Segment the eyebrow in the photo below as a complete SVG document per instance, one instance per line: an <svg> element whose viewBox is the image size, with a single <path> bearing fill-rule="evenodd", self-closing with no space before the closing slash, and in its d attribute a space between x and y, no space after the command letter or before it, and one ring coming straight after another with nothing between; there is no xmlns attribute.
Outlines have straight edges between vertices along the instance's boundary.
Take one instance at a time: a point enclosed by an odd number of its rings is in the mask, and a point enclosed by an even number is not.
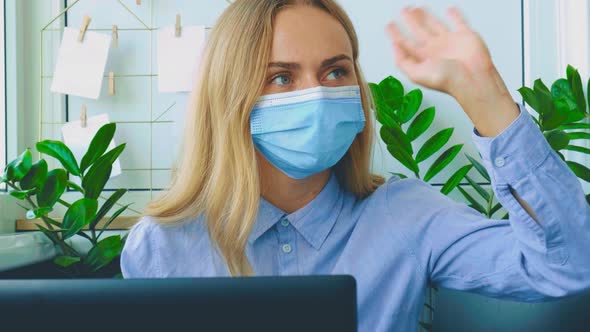
<svg viewBox="0 0 590 332"><path fill-rule="evenodd" d="M301 65L299 63L289 62L272 62L270 63L269 64L269 68L276 67L287 69L291 69L292 70L301 68ZM321 63L321 68L324 68L329 66L339 61L344 60L348 60L352 62L352 59L348 56L344 54L341 54L325 60Z"/></svg>

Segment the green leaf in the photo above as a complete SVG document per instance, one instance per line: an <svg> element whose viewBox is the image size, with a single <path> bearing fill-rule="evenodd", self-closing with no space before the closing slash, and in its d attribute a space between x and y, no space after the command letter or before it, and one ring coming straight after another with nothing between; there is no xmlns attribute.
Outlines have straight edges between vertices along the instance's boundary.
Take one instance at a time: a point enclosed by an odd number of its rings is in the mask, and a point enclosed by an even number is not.
<svg viewBox="0 0 590 332"><path fill-rule="evenodd" d="M576 162L572 161L568 161L565 163L567 163L569 167L577 177L587 182L590 182L590 169L587 167Z"/></svg>
<svg viewBox="0 0 590 332"><path fill-rule="evenodd" d="M422 135L431 125L434 119L435 115L435 107L430 107L421 112L412 122L409 126L407 130L407 135L410 141L413 141Z"/></svg>
<svg viewBox="0 0 590 332"><path fill-rule="evenodd" d="M502 208L502 207L501 203L496 203L498 204L494 205L490 211L490 214L488 215L492 216L493 215Z"/></svg>
<svg viewBox="0 0 590 332"><path fill-rule="evenodd" d="M80 187L80 186L73 182L68 180L67 184L67 188L68 187L77 191L81 193L84 193L84 189Z"/></svg>
<svg viewBox="0 0 590 332"><path fill-rule="evenodd" d="M80 261L80 257L68 256L63 255L56 257L53 261L54 263L65 268L69 267L71 265L79 262Z"/></svg>
<svg viewBox="0 0 590 332"><path fill-rule="evenodd" d="M468 182L476 191L485 201L489 201L490 197L489 193L480 185L468 176L465 177Z"/></svg>
<svg viewBox="0 0 590 332"><path fill-rule="evenodd" d="M580 129L585 130L590 130L590 124L586 123L567 123L569 124L564 124L559 127L559 129L564 130L576 130Z"/></svg>
<svg viewBox="0 0 590 332"><path fill-rule="evenodd" d="M45 140L37 143L36 146L37 150L58 160L68 172L76 176L80 176L80 170L73 154L69 148L61 141L49 140Z"/></svg>
<svg viewBox="0 0 590 332"><path fill-rule="evenodd" d="M578 70L569 65L568 65L567 69L567 73L568 81L570 85L574 98L579 110L584 113L587 113L586 104L581 78Z"/></svg>
<svg viewBox="0 0 590 332"><path fill-rule="evenodd" d="M375 102L382 100L383 100L383 96L380 88L378 84L372 83L368 83L368 85L370 89L373 100Z"/></svg>
<svg viewBox="0 0 590 332"><path fill-rule="evenodd" d="M402 124L406 123L414 117L418 110L422 102L423 98L423 94L421 90L416 89L409 92L403 99L399 114L399 119Z"/></svg>
<svg viewBox="0 0 590 332"><path fill-rule="evenodd" d="M586 115L583 112L579 111L578 106L572 101L565 98L561 98L559 99L555 99L554 102L556 111L561 117L565 119L562 124L571 123L579 121L585 118Z"/></svg>
<svg viewBox="0 0 590 332"><path fill-rule="evenodd" d="M98 205L98 201L94 199L82 198L72 204L70 208L68 208L63 220L62 226L66 231L64 234L64 240L76 234L77 233L92 220L96 213Z"/></svg>
<svg viewBox="0 0 590 332"><path fill-rule="evenodd" d="M98 237L99 239L102 234L116 218L126 210L132 203L131 203L122 207L115 212L107 221L103 226L99 234L98 233Z"/></svg>
<svg viewBox="0 0 590 332"><path fill-rule="evenodd" d="M383 97L383 101L394 110L399 108L402 102L404 94L404 89L402 83L398 80L392 76L388 76L378 84Z"/></svg>
<svg viewBox="0 0 590 332"><path fill-rule="evenodd" d="M41 217L46 215L52 211L53 211L53 208L49 208L45 207L47 208L38 208L34 210L33 210L35 218L41 218ZM61 227L61 224L55 222L58 227ZM49 220L52 221L52 219Z"/></svg>
<svg viewBox="0 0 590 332"><path fill-rule="evenodd" d="M409 177L404 174L400 173L395 173L393 172L390 174L398 176L401 179L405 179Z"/></svg>
<svg viewBox="0 0 590 332"><path fill-rule="evenodd" d="M454 128L448 128L440 131L427 140L417 153L416 158L416 162L419 163L425 160L441 149L449 140L452 135Z"/></svg>
<svg viewBox="0 0 590 332"><path fill-rule="evenodd" d="M442 170L455 158L462 148L464 144L460 144L453 146L441 154L436 160L430 167L423 179L427 182L429 181L437 174Z"/></svg>
<svg viewBox="0 0 590 332"><path fill-rule="evenodd" d="M475 168L478 172L487 182L491 182L490 177L487 171L484 166L475 159L469 155L467 154L465 154L465 155L470 162Z"/></svg>
<svg viewBox="0 0 590 332"><path fill-rule="evenodd" d="M394 126L396 123L397 125L395 112L386 102L381 89L379 85L372 83L368 83L372 93L376 113L376 117L379 122L380 123L387 126Z"/></svg>
<svg viewBox="0 0 590 332"><path fill-rule="evenodd" d="M102 240L97 243L88 253L85 259L85 263L93 267L95 271L101 268L111 262L115 257L119 256L122 250L123 246L120 235L113 235Z"/></svg>
<svg viewBox="0 0 590 332"><path fill-rule="evenodd" d="M393 144L391 145L387 145L387 148L391 155L403 165L408 169L414 173L418 177L419 175L419 169L417 164L410 154L406 150L402 149L399 145Z"/></svg>
<svg viewBox="0 0 590 332"><path fill-rule="evenodd" d="M103 160L107 162L112 165L124 150L126 146L126 144L124 143L114 148L102 156L97 160L97 164L98 162Z"/></svg>
<svg viewBox="0 0 590 332"><path fill-rule="evenodd" d="M376 114L376 118L378 122L385 126L390 127L399 126L399 125L395 119L395 115L393 111L389 107L389 106L383 104L379 106L377 106Z"/></svg>
<svg viewBox="0 0 590 332"><path fill-rule="evenodd" d="M563 149L569 144L570 140L567 133L561 130L554 130L546 132L545 131L544 135L546 139L552 148L556 151L562 150Z"/></svg>
<svg viewBox="0 0 590 332"><path fill-rule="evenodd" d="M112 166L108 163L98 164L98 163L93 165L88 173L84 178L82 182L82 186L85 191L84 197L91 199L98 199L106 184L109 179L112 170Z"/></svg>
<svg viewBox="0 0 590 332"><path fill-rule="evenodd" d="M29 189L34 188L41 187L47 176L48 171L48 167L47 163L44 159L40 159L39 161L32 165L30 169L20 182L21 189Z"/></svg>
<svg viewBox="0 0 590 332"><path fill-rule="evenodd" d="M387 145L399 145L403 149L410 155L414 154L413 153L413 149L410 141L400 127L396 125L397 126L391 127L387 127L385 126L381 127L380 132L381 137Z"/></svg>
<svg viewBox="0 0 590 332"><path fill-rule="evenodd" d="M569 145L564 148L566 150L568 150L578 152L586 154L590 154L590 149L585 147L570 145Z"/></svg>
<svg viewBox="0 0 590 332"><path fill-rule="evenodd" d="M482 214L486 214L486 212L485 208L470 195L460 186L457 186L457 188L461 193L468 201L470 204L470 206Z"/></svg>
<svg viewBox="0 0 590 332"><path fill-rule="evenodd" d="M54 205L61 196L66 189L67 177L67 173L62 169L55 169L48 172L45 182L42 186L36 197L39 207L53 207Z"/></svg>
<svg viewBox="0 0 590 332"><path fill-rule="evenodd" d="M5 174L4 178L10 181L20 181L28 172L32 166L32 155L29 149L26 149L22 154L8 164L5 168Z"/></svg>
<svg viewBox="0 0 590 332"><path fill-rule="evenodd" d="M589 205L590 203L590 195L589 193L586 197L586 199Z"/></svg>
<svg viewBox="0 0 590 332"><path fill-rule="evenodd" d="M110 176L112 169L112 165L125 148L125 144L121 144L100 157L90 168L87 174L83 177L82 184L82 188L84 189L86 198L97 199L104 188Z"/></svg>
<svg viewBox="0 0 590 332"><path fill-rule="evenodd" d="M89 229L94 229L99 221L104 217L117 202L128 190L126 189L118 189L105 201L98 212L89 225Z"/></svg>
<svg viewBox="0 0 590 332"><path fill-rule="evenodd" d="M534 83L534 91L538 102L540 117L541 121L540 122L544 131L554 129L560 125L564 123L567 118L567 114L564 114L556 110L552 94L546 86L541 79L537 79Z"/></svg>
<svg viewBox="0 0 590 332"><path fill-rule="evenodd" d="M91 142L87 151L83 157L80 164L80 172L82 173L100 157L104 154L113 138L116 128L116 123L107 123L100 128L95 135Z"/></svg>
<svg viewBox="0 0 590 332"><path fill-rule="evenodd" d="M30 196L36 189L37 188L31 188L33 189L25 190L14 190L9 192L10 195L20 200L23 200Z"/></svg>
<svg viewBox="0 0 590 332"><path fill-rule="evenodd" d="M576 140L583 139L589 140L590 138L590 133L582 132L569 132L571 133L567 133L568 137L572 140Z"/></svg>
<svg viewBox="0 0 590 332"><path fill-rule="evenodd" d="M446 195L448 195L461 181L472 168L474 166L470 165L467 165L462 167L453 174L447 181L441 189L441 192Z"/></svg>
<svg viewBox="0 0 590 332"><path fill-rule="evenodd" d="M575 99L570 85L568 81L568 80L562 78L555 81L552 86L551 89L552 96L556 99L563 98L569 99L575 103Z"/></svg>
<svg viewBox="0 0 590 332"><path fill-rule="evenodd" d="M534 110L538 113L541 113L540 103L539 102L534 91L531 89L527 87L523 87L518 90L519 94L520 93L524 100L526 104L527 104Z"/></svg>

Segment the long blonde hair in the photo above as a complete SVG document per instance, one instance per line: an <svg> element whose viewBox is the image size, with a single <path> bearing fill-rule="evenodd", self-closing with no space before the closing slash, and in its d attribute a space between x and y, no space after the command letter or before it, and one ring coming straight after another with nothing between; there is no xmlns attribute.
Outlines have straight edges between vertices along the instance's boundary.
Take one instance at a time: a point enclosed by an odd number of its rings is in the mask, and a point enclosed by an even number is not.
<svg viewBox="0 0 590 332"><path fill-rule="evenodd" d="M346 154L333 168L340 183L345 189L359 197L366 197L384 182L383 178L370 173L373 127L371 114L372 102L368 87L359 68L357 35L349 18L340 6L333 0L236 0L223 12L211 33L202 62L198 84L192 94L185 125L185 134L178 169L167 192L147 205L144 214L153 217L158 223L169 224L204 215L212 242L220 251L232 276L254 275L245 253L246 244L257 215L260 197L260 175L250 129L250 113L264 86L272 45L274 19L278 11L287 6L300 4L314 6L326 11L338 20L346 30L352 44L354 65L361 90L364 111L367 121L364 131L357 136Z"/></svg>

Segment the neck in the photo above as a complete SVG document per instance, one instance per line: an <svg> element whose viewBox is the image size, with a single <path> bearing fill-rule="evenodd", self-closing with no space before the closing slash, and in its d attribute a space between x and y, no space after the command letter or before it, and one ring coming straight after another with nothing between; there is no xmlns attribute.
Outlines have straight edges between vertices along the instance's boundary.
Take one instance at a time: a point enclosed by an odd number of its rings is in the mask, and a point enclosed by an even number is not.
<svg viewBox="0 0 590 332"><path fill-rule="evenodd" d="M313 175L304 179L293 179L289 177L276 168L263 157L258 157L261 177L261 194L263 198L273 205L289 214L302 208L314 199L322 190L329 181L331 174L331 170L329 169Z"/></svg>

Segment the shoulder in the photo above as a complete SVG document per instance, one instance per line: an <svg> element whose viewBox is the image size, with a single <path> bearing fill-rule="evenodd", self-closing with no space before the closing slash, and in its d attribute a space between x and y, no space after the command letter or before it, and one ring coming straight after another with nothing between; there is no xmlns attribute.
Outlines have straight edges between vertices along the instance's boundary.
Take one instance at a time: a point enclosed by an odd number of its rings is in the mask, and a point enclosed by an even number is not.
<svg viewBox="0 0 590 332"><path fill-rule="evenodd" d="M419 179L408 178L404 179L394 175L374 192L369 198L379 204L385 204L389 212L395 213L399 217L400 213L409 212L416 210L423 214L431 212L436 212L455 204L453 200L441 193L439 189Z"/></svg>
<svg viewBox="0 0 590 332"><path fill-rule="evenodd" d="M121 269L124 278L148 278L161 277L163 274L162 267L162 263L170 253L179 253L188 242L187 234L200 234L193 229L198 226L200 218L178 222L171 224L165 224L158 222L155 218L148 216L143 216L137 223L132 226L126 236L124 247L121 254Z"/></svg>

